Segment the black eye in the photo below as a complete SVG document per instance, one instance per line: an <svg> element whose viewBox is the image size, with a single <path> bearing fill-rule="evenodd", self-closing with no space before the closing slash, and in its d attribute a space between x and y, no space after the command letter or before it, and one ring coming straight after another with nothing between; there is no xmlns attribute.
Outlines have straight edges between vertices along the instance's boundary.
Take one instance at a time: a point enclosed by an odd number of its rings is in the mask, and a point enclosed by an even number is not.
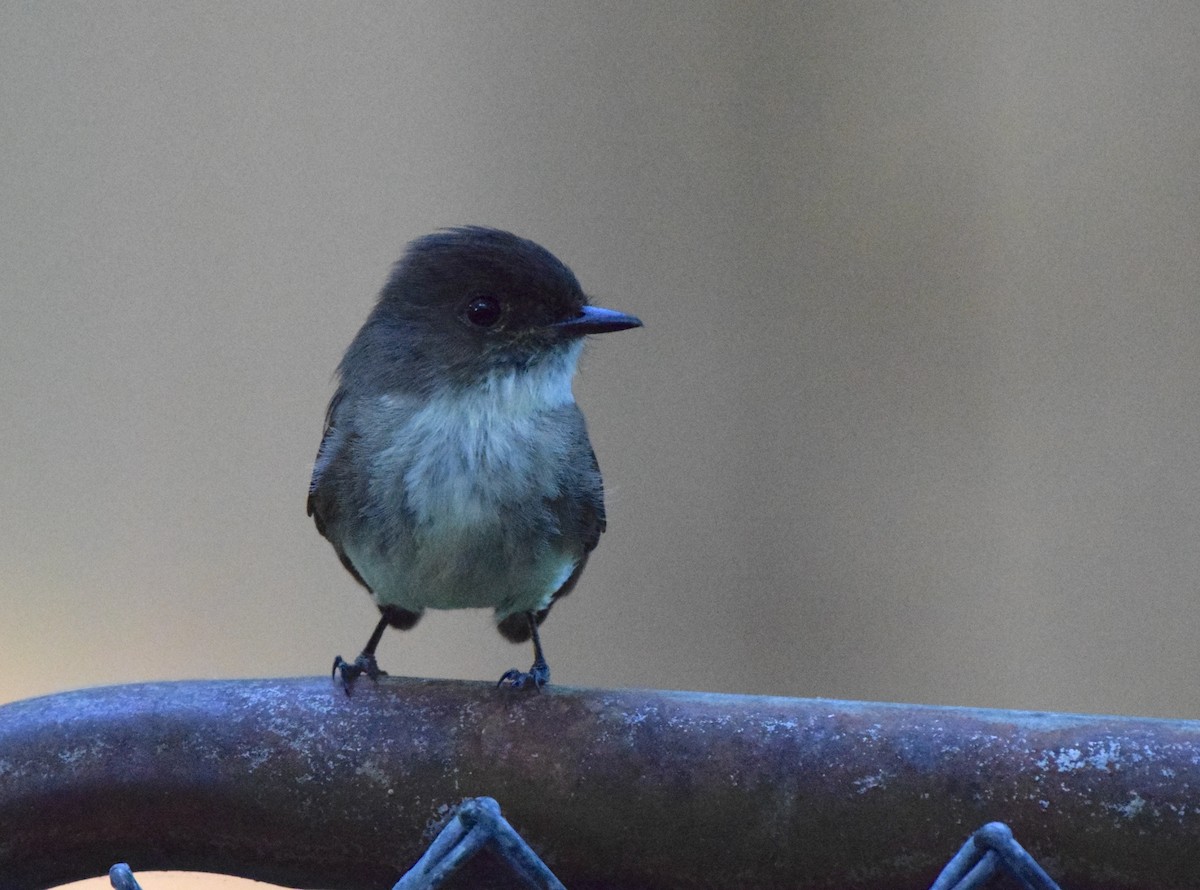
<svg viewBox="0 0 1200 890"><path fill-rule="evenodd" d="M502 307L499 300L491 296L481 296L472 300L466 307L465 316L470 323L476 326L486 328L495 325L498 321L502 313Z"/></svg>

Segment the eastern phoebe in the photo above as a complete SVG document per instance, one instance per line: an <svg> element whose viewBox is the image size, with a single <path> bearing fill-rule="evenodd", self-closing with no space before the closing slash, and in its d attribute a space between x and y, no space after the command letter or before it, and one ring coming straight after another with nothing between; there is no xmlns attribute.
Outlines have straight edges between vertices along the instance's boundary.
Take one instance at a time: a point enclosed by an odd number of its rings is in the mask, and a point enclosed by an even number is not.
<svg viewBox="0 0 1200 890"><path fill-rule="evenodd" d="M383 615L360 655L351 663L337 656L333 670L348 691L358 675L381 676L374 652L386 627L413 628L425 609L494 608L499 631L513 643L532 639L535 659L529 671L508 670L499 681L515 687L546 684L550 678L537 630L556 600L572 591L605 527L602 479L571 384L585 336L641 326L636 317L590 305L572 271L538 244L505 232L479 226L442 230L411 242L338 367L339 385L330 402L308 496L308 511L351 575L368 590Z"/></svg>

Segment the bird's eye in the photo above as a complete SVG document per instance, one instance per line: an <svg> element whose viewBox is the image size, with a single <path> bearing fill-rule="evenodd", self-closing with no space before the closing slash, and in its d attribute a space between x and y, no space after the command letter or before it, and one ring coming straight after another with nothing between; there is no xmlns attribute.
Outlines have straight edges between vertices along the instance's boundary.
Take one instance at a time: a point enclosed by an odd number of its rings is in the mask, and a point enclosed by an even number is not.
<svg viewBox="0 0 1200 890"><path fill-rule="evenodd" d="M495 325L500 319L502 312L501 302L497 298L490 296L481 296L473 299L467 306L465 312L466 319L474 326L485 328Z"/></svg>

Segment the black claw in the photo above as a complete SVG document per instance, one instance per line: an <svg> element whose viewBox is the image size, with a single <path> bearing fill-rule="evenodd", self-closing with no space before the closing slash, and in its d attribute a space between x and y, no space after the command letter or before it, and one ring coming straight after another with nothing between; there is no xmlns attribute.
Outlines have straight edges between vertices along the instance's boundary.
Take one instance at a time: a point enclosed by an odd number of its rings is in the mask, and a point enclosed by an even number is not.
<svg viewBox="0 0 1200 890"><path fill-rule="evenodd" d="M350 695L352 686L360 675L366 674L373 682L377 682L380 676L387 676L387 672L380 669L373 654L364 652L357 657L354 662L348 662L339 655L335 657L332 668L331 677L338 677L339 673L341 684L346 694Z"/></svg>
<svg viewBox="0 0 1200 890"><path fill-rule="evenodd" d="M505 686L516 689L531 685L538 690L549 683L550 673L548 665L544 662L535 662L531 669L527 672L516 669L510 669L503 674L497 683L497 687Z"/></svg>
<svg viewBox="0 0 1200 890"><path fill-rule="evenodd" d="M534 660L533 664L528 672L523 672L516 669L510 669L503 674L497 683L497 687L506 686L513 688L521 688L527 685L532 685L537 691L549 683L550 675L550 669L545 659L538 632L537 613L531 611L525 614L534 650Z"/></svg>

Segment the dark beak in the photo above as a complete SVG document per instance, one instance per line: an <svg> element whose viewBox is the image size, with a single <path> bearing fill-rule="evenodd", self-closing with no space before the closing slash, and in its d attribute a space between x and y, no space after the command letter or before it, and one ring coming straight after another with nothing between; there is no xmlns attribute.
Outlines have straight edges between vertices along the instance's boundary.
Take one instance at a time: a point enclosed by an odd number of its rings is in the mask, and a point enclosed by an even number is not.
<svg viewBox="0 0 1200 890"><path fill-rule="evenodd" d="M562 322L555 323L552 327L570 336L579 336L623 330L642 326L642 322L636 317L613 310L596 306L586 305L578 316Z"/></svg>

